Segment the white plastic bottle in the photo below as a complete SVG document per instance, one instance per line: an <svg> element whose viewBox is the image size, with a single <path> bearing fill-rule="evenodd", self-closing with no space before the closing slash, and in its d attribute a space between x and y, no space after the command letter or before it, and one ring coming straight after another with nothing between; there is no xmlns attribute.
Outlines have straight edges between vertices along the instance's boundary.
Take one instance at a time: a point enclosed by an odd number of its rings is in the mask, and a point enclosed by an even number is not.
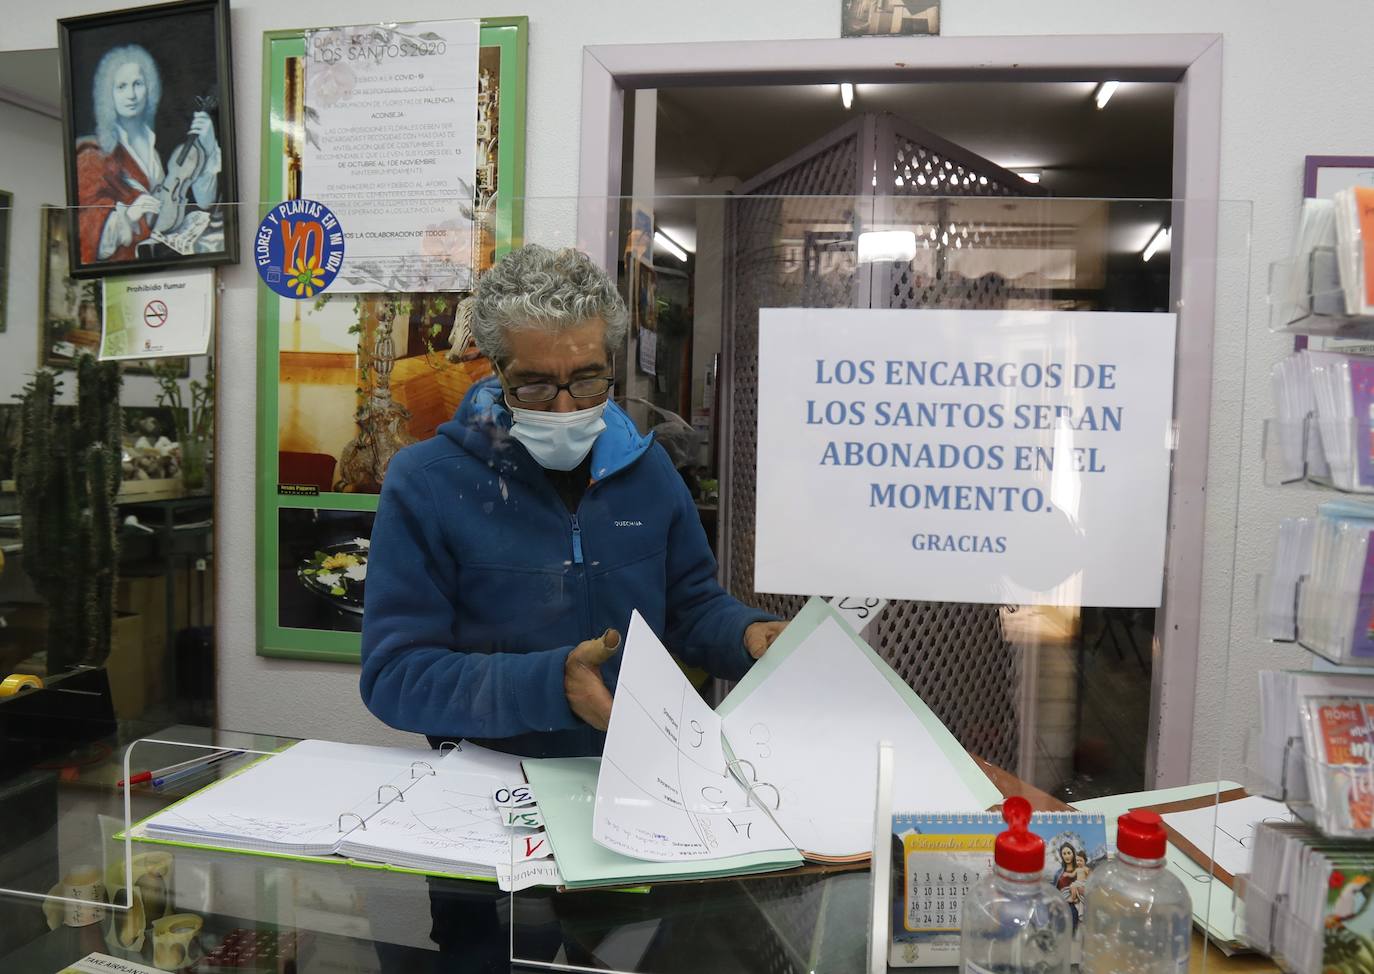
<svg viewBox="0 0 1374 974"><path fill-rule="evenodd" d="M993 874L984 877L971 889L963 904L960 942L961 970L966 974L1069 974L1072 937L1070 908L1055 889L1044 880L1045 850L1044 839L1027 831L1032 811L1026 799L1012 796L1003 803L1002 813L1010 828L998 835L995 844Z"/></svg>
<svg viewBox="0 0 1374 974"><path fill-rule="evenodd" d="M1186 887L1165 868L1166 838L1161 819L1153 812L1133 811L1119 817L1115 859L1095 870L1086 885L1082 974L1186 974L1189 962L1192 907Z"/></svg>

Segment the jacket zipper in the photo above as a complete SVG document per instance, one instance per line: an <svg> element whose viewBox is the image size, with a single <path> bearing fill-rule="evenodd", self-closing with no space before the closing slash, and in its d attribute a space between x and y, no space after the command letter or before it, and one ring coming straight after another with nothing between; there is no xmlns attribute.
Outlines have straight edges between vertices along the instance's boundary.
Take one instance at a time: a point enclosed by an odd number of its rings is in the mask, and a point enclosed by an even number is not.
<svg viewBox="0 0 1374 974"><path fill-rule="evenodd" d="M582 538L580 525L576 514L572 514L571 519L572 541L572 551L574 564L583 564L584 560L582 545Z"/></svg>

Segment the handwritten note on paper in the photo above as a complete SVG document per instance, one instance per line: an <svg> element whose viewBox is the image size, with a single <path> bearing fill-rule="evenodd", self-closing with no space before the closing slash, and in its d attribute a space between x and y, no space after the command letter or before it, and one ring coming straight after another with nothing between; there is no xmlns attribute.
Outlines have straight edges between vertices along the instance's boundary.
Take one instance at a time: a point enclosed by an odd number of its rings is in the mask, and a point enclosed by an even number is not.
<svg viewBox="0 0 1374 974"><path fill-rule="evenodd" d="M846 596L830 598L830 603L839 615L857 634L880 615L887 605L887 599Z"/></svg>
<svg viewBox="0 0 1374 974"><path fill-rule="evenodd" d="M597 786L593 839L604 847L640 859L662 862L719 858L751 852L794 848L760 805L768 796L751 796L729 770L722 743L720 718L706 705L637 611L631 619Z"/></svg>
<svg viewBox="0 0 1374 974"><path fill-rule="evenodd" d="M986 806L971 791L960 769L972 762L962 753L947 755L915 713L834 619L826 618L723 722L739 764L757 794L770 794L777 803L773 816L804 853L826 856L848 857L871 850L878 741L897 741L893 806L909 811L972 812ZM798 701L817 700L817 688L824 688L824 707L798 706Z"/></svg>
<svg viewBox="0 0 1374 974"><path fill-rule="evenodd" d="M384 850L386 860L403 864L423 859L436 859L493 866L510 861L510 835L491 797L498 779L485 776L449 772L441 765L438 775L427 776L408 794L405 803L393 803L369 822L366 832L353 835L350 852L361 859L368 856L364 845Z"/></svg>

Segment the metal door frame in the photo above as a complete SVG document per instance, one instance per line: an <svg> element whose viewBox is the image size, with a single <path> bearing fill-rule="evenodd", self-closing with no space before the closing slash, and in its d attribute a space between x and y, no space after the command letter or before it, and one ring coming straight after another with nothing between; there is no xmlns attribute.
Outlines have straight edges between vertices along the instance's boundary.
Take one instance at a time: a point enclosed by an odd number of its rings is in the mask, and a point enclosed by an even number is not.
<svg viewBox="0 0 1374 974"><path fill-rule="evenodd" d="M1171 246L1176 256L1171 296L1178 311L1174 415L1190 417L1179 429L1170 486L1164 590L1152 645L1152 704L1147 750L1147 771L1157 788L1189 781L1199 645L1216 282L1214 270L1218 238L1222 39L1221 34L1127 34L989 37L881 38L606 45L584 47L579 165L578 244L612 272L618 257L616 198L620 192L625 91L649 88L735 85L979 81L1149 81L1175 83L1173 195L1188 205L1175 204Z"/></svg>

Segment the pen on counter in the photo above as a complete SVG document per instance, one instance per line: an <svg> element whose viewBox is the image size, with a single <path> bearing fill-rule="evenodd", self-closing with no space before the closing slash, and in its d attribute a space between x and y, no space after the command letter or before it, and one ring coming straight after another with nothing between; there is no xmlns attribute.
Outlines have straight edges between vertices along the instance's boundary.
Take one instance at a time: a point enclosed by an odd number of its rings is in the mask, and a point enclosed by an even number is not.
<svg viewBox="0 0 1374 974"><path fill-rule="evenodd" d="M155 770L145 771L132 775L127 782L128 787L149 782L185 768L202 763L215 758L242 753L231 749L221 749L207 755L203 755ZM126 781L122 779L117 782L116 787L126 787Z"/></svg>
<svg viewBox="0 0 1374 974"><path fill-rule="evenodd" d="M224 751L208 757L159 777L153 777L152 782L154 788L162 788L185 780L207 771L227 759L240 755L241 751Z"/></svg>

